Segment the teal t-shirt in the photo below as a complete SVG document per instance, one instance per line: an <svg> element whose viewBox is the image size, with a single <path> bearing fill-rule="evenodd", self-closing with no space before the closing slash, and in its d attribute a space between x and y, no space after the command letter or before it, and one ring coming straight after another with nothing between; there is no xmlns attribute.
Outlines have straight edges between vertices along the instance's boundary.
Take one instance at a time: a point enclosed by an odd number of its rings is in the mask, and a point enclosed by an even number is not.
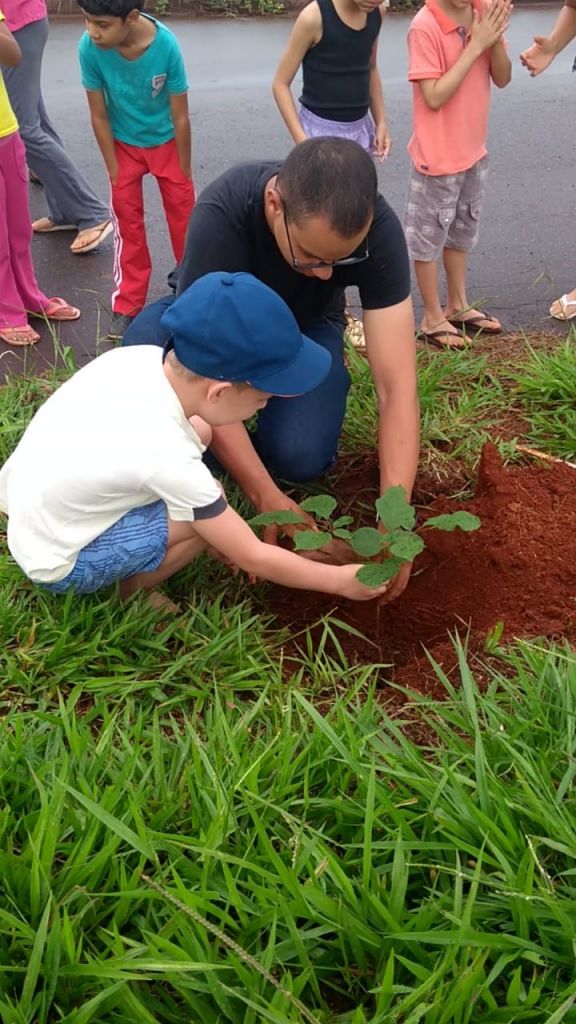
<svg viewBox="0 0 576 1024"><path fill-rule="evenodd" d="M147 50L135 60L127 60L116 50L102 50L93 44L86 31L79 42L79 55L83 85L86 90L103 92L108 111L113 138L131 145L146 148L163 144L175 136L170 107L170 94L184 94L189 87L180 46L172 32L163 25L147 15L143 15L156 25L156 35Z"/></svg>

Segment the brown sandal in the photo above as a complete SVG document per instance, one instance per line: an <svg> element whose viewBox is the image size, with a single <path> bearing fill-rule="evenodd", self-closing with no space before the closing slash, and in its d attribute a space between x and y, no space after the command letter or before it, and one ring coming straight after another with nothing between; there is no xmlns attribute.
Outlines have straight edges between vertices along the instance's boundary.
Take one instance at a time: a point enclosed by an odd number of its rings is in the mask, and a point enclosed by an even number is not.
<svg viewBox="0 0 576 1024"><path fill-rule="evenodd" d="M462 350L466 348L465 342L460 334L451 332L446 329L441 329L433 331L425 331L421 329L416 336L429 344L441 350ZM451 340L445 341L441 341L442 338Z"/></svg>
<svg viewBox="0 0 576 1024"><path fill-rule="evenodd" d="M466 331L471 328L471 333L481 333L495 335L502 332L502 327L497 318L484 311L479 310L477 314L467 318L463 318L447 317L448 322L459 330ZM481 325L488 323L488 326Z"/></svg>

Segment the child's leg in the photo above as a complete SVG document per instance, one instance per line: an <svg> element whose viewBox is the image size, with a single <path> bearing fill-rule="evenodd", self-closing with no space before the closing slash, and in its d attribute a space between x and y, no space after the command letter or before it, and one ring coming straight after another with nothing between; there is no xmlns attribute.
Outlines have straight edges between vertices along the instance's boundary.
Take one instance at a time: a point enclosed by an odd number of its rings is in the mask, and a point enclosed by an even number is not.
<svg viewBox="0 0 576 1024"><path fill-rule="evenodd" d="M438 266L441 253L444 247L450 226L455 216L457 202L454 193L456 176L430 176L421 174L412 168L409 186L405 220L405 229L409 252L414 262L414 269L424 306L421 328L424 338L439 347L463 347L463 342L458 332L446 319L440 298Z"/></svg>
<svg viewBox="0 0 576 1024"><path fill-rule="evenodd" d="M144 307L148 290L152 265L146 237L143 200L142 180L147 168L144 152L135 147L116 141L115 147L118 164L118 175L116 184L111 187L112 207L115 223L115 252L114 273L116 289L112 297L112 308L115 313L134 316Z"/></svg>
<svg viewBox="0 0 576 1024"><path fill-rule="evenodd" d="M477 243L479 231L479 221L488 167L487 155L461 175L462 181L456 205L456 215L448 233L443 255L447 281L447 300L445 314L448 319L459 326L469 324L471 330L498 334L501 330L501 324L496 318L470 306L467 296L466 282L469 254Z"/></svg>
<svg viewBox="0 0 576 1024"><path fill-rule="evenodd" d="M178 263L182 259L188 222L195 202L195 192L192 180L185 177L180 168L175 140L171 140L163 145L149 150L149 169L158 182L170 235L174 256Z"/></svg>
<svg viewBox="0 0 576 1024"><path fill-rule="evenodd" d="M28 185L24 146L19 136L16 132L0 141L0 326L12 328L27 326L28 312L41 310L49 301L39 288L32 263L31 248L32 232L28 203Z"/></svg>
<svg viewBox="0 0 576 1024"><path fill-rule="evenodd" d="M121 581L119 590L122 601L140 589L153 590L167 579L191 563L207 546L195 531L193 523L187 522L174 522L168 518L168 537L166 555L158 568L151 572L143 572L127 578Z"/></svg>
<svg viewBox="0 0 576 1024"><path fill-rule="evenodd" d="M468 309L468 303L466 291L466 283L469 255L468 251L451 248L446 246L443 251L443 262L446 275L447 291L447 298L445 312L447 317Z"/></svg>

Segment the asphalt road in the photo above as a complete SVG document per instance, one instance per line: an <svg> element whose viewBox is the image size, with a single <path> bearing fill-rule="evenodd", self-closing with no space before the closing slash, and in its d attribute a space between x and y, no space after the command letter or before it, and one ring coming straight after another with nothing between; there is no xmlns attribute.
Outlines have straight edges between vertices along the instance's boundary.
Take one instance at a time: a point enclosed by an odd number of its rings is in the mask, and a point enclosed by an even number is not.
<svg viewBox="0 0 576 1024"><path fill-rule="evenodd" d="M541 328L554 322L546 315L551 299L575 284L573 210L576 202L573 128L575 79L570 72L575 47L569 46L544 75L533 81L519 64L518 55L536 33L547 33L559 9L549 4L544 8L531 7L515 11L508 36L514 71L512 84L503 92L494 91L490 136L491 167L479 244L470 261L471 297L499 315L508 328ZM271 97L270 82L292 23L287 20L238 20L175 22L169 23L181 42L189 74L195 184L198 190L233 163L246 159L282 157L291 144ZM105 251L81 257L69 254L70 235L60 234L34 240L34 257L40 284L49 295L62 295L82 308L82 320L61 328L61 342L73 349L79 364L103 350L112 282L112 246L107 242ZM108 192L105 171L91 131L75 51L83 27L79 21L56 21L52 26L44 64L44 96L51 117L76 161L102 196ZM408 171L406 146L410 132L411 94L406 78L406 34L410 18L402 15L388 16L381 38L379 60L394 143L391 157L379 171L382 192L401 215ZM154 264L150 298L162 295L172 260L155 183L149 180L146 187L147 225ZM14 371L25 363L36 368L54 361L55 345L45 330L43 341L31 354L4 352L0 369ZM41 187L30 185L32 216L45 213Z"/></svg>

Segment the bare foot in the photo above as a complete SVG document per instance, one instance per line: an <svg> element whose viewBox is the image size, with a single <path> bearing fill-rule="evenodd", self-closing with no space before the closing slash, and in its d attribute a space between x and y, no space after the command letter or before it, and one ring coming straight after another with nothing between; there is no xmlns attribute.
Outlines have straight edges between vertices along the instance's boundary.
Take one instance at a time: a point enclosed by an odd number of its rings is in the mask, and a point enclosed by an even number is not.
<svg viewBox="0 0 576 1024"><path fill-rule="evenodd" d="M155 610L165 613L167 616L181 614L182 608L178 603L174 602L165 595L159 591L153 590L146 594L146 603Z"/></svg>

